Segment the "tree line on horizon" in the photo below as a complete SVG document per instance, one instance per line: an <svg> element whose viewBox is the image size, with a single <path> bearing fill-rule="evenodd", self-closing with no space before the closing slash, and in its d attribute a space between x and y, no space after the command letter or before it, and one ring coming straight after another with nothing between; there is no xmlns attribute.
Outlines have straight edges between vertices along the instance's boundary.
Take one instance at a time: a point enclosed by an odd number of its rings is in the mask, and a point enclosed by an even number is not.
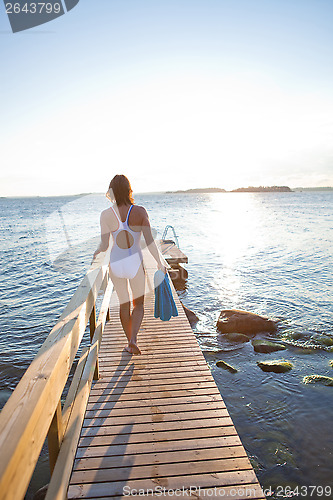
<svg viewBox="0 0 333 500"><path fill-rule="evenodd" d="M220 188L194 188L186 190L169 191L169 192L180 193L200 193L207 192L211 193L218 192L248 192L291 192L292 190L287 186L259 186L257 187L251 186L244 188L245 187L235 189L230 191Z"/></svg>

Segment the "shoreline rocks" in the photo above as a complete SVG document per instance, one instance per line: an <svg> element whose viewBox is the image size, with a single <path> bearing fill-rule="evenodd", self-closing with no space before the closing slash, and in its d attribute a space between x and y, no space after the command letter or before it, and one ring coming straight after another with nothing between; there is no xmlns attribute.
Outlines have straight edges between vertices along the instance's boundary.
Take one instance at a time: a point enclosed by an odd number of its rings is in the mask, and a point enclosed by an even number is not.
<svg viewBox="0 0 333 500"><path fill-rule="evenodd" d="M224 334L224 337L228 339L229 341L241 343L249 342L250 340L250 338L246 335L241 333L231 332L232 333L228 333Z"/></svg>
<svg viewBox="0 0 333 500"><path fill-rule="evenodd" d="M188 320L190 323L191 327L193 327L199 320L199 319L195 313L189 309L181 302L183 308Z"/></svg>
<svg viewBox="0 0 333 500"><path fill-rule="evenodd" d="M216 366L220 367L227 370L232 373L237 373L238 371L237 369L227 363L222 360L220 360L216 362Z"/></svg>
<svg viewBox="0 0 333 500"><path fill-rule="evenodd" d="M240 333L253 336L260 332L275 332L277 328L276 323L273 321L256 314L239 310L234 309L230 310L222 310L218 319L216 326L221 333Z"/></svg>
<svg viewBox="0 0 333 500"><path fill-rule="evenodd" d="M254 351L260 353L269 353L281 350L285 350L286 348L284 345L273 342L268 341L259 339L253 339L252 342L253 348L254 346Z"/></svg>
<svg viewBox="0 0 333 500"><path fill-rule="evenodd" d="M303 383L306 384L312 384L319 383L326 386L333 386L333 377L331 377L320 375L315 374L311 375L303 377Z"/></svg>
<svg viewBox="0 0 333 500"><path fill-rule="evenodd" d="M284 360L273 360L271 361L258 361L257 364L263 371L268 372L280 373L284 373L291 370L293 366L291 362Z"/></svg>
<svg viewBox="0 0 333 500"><path fill-rule="evenodd" d="M34 500L44 500L46 496L49 485L49 483L41 488L34 494L33 499Z"/></svg>
<svg viewBox="0 0 333 500"><path fill-rule="evenodd" d="M333 345L333 338L327 335L321 334L323 335L316 335L312 337L312 340L321 347L332 347Z"/></svg>

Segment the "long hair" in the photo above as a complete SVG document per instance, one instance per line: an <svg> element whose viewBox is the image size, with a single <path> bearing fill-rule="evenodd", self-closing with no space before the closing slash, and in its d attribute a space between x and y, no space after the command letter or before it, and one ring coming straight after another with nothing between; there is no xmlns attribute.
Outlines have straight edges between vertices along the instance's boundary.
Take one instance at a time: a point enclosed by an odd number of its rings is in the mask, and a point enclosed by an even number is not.
<svg viewBox="0 0 333 500"><path fill-rule="evenodd" d="M129 181L127 177L123 175L115 175L111 181L109 185L109 191L113 191L113 196L118 206L130 204L130 205L134 204L133 192Z"/></svg>

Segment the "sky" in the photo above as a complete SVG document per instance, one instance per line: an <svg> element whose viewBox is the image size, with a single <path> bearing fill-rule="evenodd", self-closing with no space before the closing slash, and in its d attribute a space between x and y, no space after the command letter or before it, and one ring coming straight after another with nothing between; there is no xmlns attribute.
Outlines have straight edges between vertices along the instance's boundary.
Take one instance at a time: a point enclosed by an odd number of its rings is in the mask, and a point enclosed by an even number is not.
<svg viewBox="0 0 333 500"><path fill-rule="evenodd" d="M291 187L333 186L333 0L80 0L76 7L57 19L38 27L13 34L3 4L0 4L0 196L43 196L106 191L112 176L121 173L127 175L135 192L144 192L209 187L220 187L228 190L249 185L287 185Z"/></svg>

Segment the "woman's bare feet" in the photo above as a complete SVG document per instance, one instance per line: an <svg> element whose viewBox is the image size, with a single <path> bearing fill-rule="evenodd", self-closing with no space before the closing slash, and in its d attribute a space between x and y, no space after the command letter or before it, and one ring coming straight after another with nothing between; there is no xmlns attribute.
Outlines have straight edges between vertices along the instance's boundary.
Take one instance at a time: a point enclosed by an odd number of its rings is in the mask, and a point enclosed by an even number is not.
<svg viewBox="0 0 333 500"><path fill-rule="evenodd" d="M129 348L131 349L131 353L133 354L140 355L141 353L141 352L139 348L136 344L137 343L131 342L129 344Z"/></svg>
<svg viewBox="0 0 333 500"><path fill-rule="evenodd" d="M124 350L131 354L133 354L132 349L130 346L130 345L126 346L125 347L124 349L126 349Z"/></svg>

